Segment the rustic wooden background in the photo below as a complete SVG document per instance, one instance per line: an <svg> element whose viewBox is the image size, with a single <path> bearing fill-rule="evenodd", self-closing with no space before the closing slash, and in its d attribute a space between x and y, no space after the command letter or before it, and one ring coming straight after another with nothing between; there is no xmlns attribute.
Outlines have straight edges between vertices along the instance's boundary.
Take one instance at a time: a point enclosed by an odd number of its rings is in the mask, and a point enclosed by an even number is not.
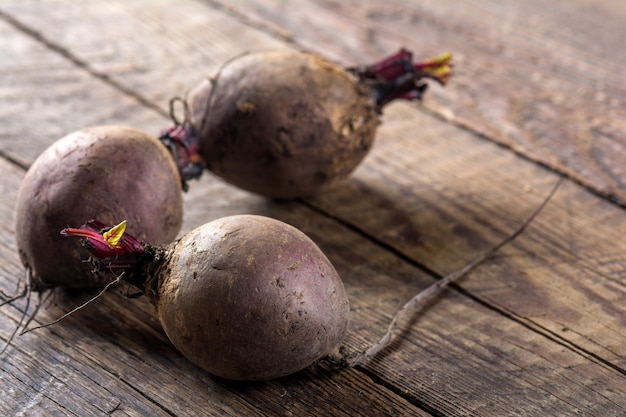
<svg viewBox="0 0 626 417"><path fill-rule="evenodd" d="M185 195L185 230L228 214L251 213L275 217L299 227L321 246L342 275L352 306L347 346L360 350L382 335L393 313L416 292L490 248L517 227L540 202L560 176L567 179L550 204L521 237L457 285L412 316L394 348L363 367L338 372L323 366L267 383L235 383L217 379L187 362L167 341L146 299L129 300L117 289L57 325L18 337L0 359L0 415L153 416L331 415L506 416L622 416L626 414L626 210L626 24L626 2L607 0L389 0L375 2L316 0L52 1L0 0L0 287L10 292L25 275L14 246L14 200L25 170L48 145L71 131L97 124L127 124L155 134L168 125L167 100L183 93L232 57L244 51L278 48L308 49L347 66L374 61L404 45L424 57L446 51L454 53L455 75L448 88L432 87L423 103L395 103L387 107L374 149L348 182L330 191L302 201L276 202L243 192L207 174ZM59 291L35 321L46 323L87 299L91 293ZM22 302L0 308L0 338L5 342L26 305Z"/></svg>

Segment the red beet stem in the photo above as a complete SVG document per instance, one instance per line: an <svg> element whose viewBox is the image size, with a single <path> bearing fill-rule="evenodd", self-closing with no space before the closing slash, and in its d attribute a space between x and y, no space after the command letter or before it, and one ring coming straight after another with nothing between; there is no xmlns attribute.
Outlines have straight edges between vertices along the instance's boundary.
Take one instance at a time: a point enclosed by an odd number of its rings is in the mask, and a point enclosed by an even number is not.
<svg viewBox="0 0 626 417"><path fill-rule="evenodd" d="M350 68L346 69L357 75L362 82L369 86L376 104L381 107L396 99L417 100L421 99L427 87L424 79L432 79L445 86L451 75L451 54L448 53L416 63L413 62L413 53L405 49L401 49L396 53L372 65Z"/></svg>
<svg viewBox="0 0 626 417"><path fill-rule="evenodd" d="M82 239L83 246L87 248L92 255L96 258L93 262L99 270L105 271L110 271L116 273L124 271L131 271L145 264L146 260L151 257L152 250L150 246L142 243L136 238L124 232L117 242L113 243L107 237L106 233L113 228L102 222L95 220L91 220L79 228L65 228L59 233L63 236L68 237L78 237Z"/></svg>
<svg viewBox="0 0 626 417"><path fill-rule="evenodd" d="M183 188L186 192L187 188L186 181L200 177L203 171L205 164L199 153L199 138L194 129L190 126L176 124L175 126L163 130L159 139L169 150L178 168L183 184Z"/></svg>

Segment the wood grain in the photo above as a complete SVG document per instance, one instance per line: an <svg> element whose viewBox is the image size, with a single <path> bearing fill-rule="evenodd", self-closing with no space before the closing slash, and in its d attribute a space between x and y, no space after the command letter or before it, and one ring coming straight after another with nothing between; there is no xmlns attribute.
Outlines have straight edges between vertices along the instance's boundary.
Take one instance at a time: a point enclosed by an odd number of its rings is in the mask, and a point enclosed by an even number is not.
<svg viewBox="0 0 626 417"><path fill-rule="evenodd" d="M1 61L0 96L12 98L0 110L8 135L0 139L3 201L0 205L0 288L14 288L22 273L14 246L12 202L25 167L53 140L88 123L124 122L154 133L167 124L167 101L216 69L222 61L249 49L304 47L345 62L375 59L404 43L418 30L425 55L441 51L442 39L461 52L456 83L445 89L432 88L423 107L399 102L386 109L375 148L349 181L327 193L302 201L275 202L238 190L209 175L194 183L185 198L185 230L228 214L251 213L272 216L299 227L319 244L343 277L352 305L350 331L345 344L351 349L362 349L382 335L395 309L438 276L452 271L498 242L524 220L556 181L556 175L536 162L544 158L564 158L552 166L579 179L589 177L587 157L561 144L539 157L513 143L510 132L527 131L537 116L518 121L507 108L518 90L495 87L509 78L530 88L524 95L548 94L527 69L555 73L570 84L556 87L568 92L575 86L588 94L598 85L615 81L608 76L587 72L571 57L556 67L550 56L516 69L513 51L523 57L541 52L542 40L556 38L571 48L589 41L583 34L573 39L546 25L548 17L532 14L536 37L528 40L529 28L517 34L526 5L422 2L360 7L348 2L239 2L235 5L215 2L58 2L65 7L42 8L36 1L7 2L0 6L0 32L8 41L0 52L12 59ZM125 415L620 415L626 410L624 292L623 209L593 193L603 190L598 181L584 180L592 192L569 180L538 219L520 239L456 286L411 316L393 349L363 367L337 372L322 365L287 378L261 384L233 383L216 379L189 364L167 341L147 300L127 300L118 289L58 325L20 337L2 358L1 410L4 414ZM87 298L89 294L60 292L35 320L46 323ZM536 132L592 109L579 99L562 108L551 102L546 111L555 116ZM0 309L0 334L5 341L25 305ZM564 18L586 22L621 10L606 6L583 17L575 9ZM575 58L588 66L608 51L600 48ZM545 16L559 15L564 6L553 2ZM479 87L469 79L488 69ZM490 22L508 22L483 32ZM487 13L484 21L476 17L476 9ZM493 144L501 141L518 152ZM516 32L509 42L502 34ZM56 70L42 70L50 62Z"/></svg>

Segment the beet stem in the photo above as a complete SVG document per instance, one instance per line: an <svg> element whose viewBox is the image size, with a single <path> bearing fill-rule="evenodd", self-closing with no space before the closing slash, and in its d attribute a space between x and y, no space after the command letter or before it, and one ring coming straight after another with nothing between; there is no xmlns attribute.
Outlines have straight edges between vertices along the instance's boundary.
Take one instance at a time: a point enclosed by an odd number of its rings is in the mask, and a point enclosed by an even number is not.
<svg viewBox="0 0 626 417"><path fill-rule="evenodd" d="M61 230L60 235L67 237L78 237L82 239L83 245L98 259L103 261L99 263L96 261L98 269L106 269L113 272L120 271L126 271L139 266L148 251L149 245L143 243L133 236L125 232L126 220L113 227L97 220L90 220L79 228L75 228L69 227Z"/></svg>
<svg viewBox="0 0 626 417"><path fill-rule="evenodd" d="M159 138L162 143L167 147L178 168L182 183L182 187L184 191L188 190L187 180L196 179L200 177L205 167L205 163L199 153L199 137L190 120L188 104L185 100L179 97L175 97L170 100L170 116L175 126L163 130ZM175 104L179 102L182 103L184 116L182 121L178 119L176 115Z"/></svg>
<svg viewBox="0 0 626 417"><path fill-rule="evenodd" d="M544 208L556 192L563 180L561 177L542 202L518 228L510 235L498 244L483 254L479 256L462 268L440 279L413 297L396 313L388 327L387 331L379 341L368 349L362 352L338 361L334 358L332 362L338 362L343 364L348 367L353 367L362 364L375 356L390 344L393 334L396 329L398 320L406 314L410 310L434 296L438 294L450 284L469 273L475 268L491 257L504 246L511 242L519 236Z"/></svg>
<svg viewBox="0 0 626 417"><path fill-rule="evenodd" d="M348 68L346 70L358 76L361 82L370 88L372 97L378 106L382 107L395 99L420 100L428 86L423 79L432 79L445 86L451 76L451 54L447 53L413 64L413 53L405 49L402 49L395 54L377 63L367 66Z"/></svg>

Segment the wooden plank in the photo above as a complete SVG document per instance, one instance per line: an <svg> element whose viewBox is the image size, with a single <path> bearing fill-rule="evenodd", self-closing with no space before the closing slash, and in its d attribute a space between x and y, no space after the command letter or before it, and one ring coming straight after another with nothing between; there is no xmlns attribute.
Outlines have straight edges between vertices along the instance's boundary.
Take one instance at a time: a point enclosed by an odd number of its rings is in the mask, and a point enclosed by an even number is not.
<svg viewBox="0 0 626 417"><path fill-rule="evenodd" d="M346 185L309 203L327 212L322 217L309 212L298 203L278 204L234 190L209 177L194 186L186 201L192 206L186 226L227 213L252 212L271 215L293 223L314 237L342 272L352 300L354 317L348 345L362 347L381 333L394 310L410 295L431 280L418 271L415 262L440 272L461 264L480 248L487 247L515 226L538 201L555 178L538 168L520 161L515 156L413 110L410 106L396 106L387 113L381 139L367 162ZM591 343L578 327L555 337L537 322L546 314L554 314L559 325L586 325L593 320L605 326L593 335L606 337L600 344L606 352L620 344L608 331L624 328L619 322L606 323L620 314L608 301L609 279L596 282L598 273L591 276L596 293L583 297L587 282L578 268L568 272L581 282L573 289L545 287L547 306L556 295L561 303L572 295L594 307L586 310L587 323L578 323L576 317L561 316L558 310L530 311L518 299L526 294L531 300L544 290L541 267L560 266L571 259L554 250L559 246L542 237L552 256L534 263L536 241L543 236L535 230L511 250L513 255L496 258L497 271L481 269L462 285L468 289L474 281L482 285L466 293L478 302L457 294L423 312L420 322L405 335L399 349L365 368L370 375L414 403L440 414L531 415L539 410L550 416L579 411L606 416L624 411L623 375L612 357L595 357L579 347L579 343ZM613 218L619 223L621 211L570 185L571 204L586 204L598 212L596 219ZM144 357L145 364L156 365L172 354L162 343L155 326L146 330L155 343L131 344L135 356L142 355L147 344L160 346L154 356ZM570 230L573 235L588 230L589 218L569 218L570 204L563 195L553 207L561 208L549 217L580 225ZM516 286L517 305L504 307L493 299L478 296L512 292L497 275L503 271L513 276L507 283ZM122 301L94 316L106 317L112 309L116 316L118 332L128 328ZM422 154L408 153L414 139L406 126L424 126ZM245 385L242 390L264 406L277 410L282 406L268 403L263 390ZM136 387L142 383L131 363L113 367ZM582 259L615 274L621 262L617 250L609 255L616 262L594 262L592 257ZM291 412L300 411L307 398L304 390L292 392ZM142 391L164 407L173 391L158 397L157 386ZM333 217L371 235L371 239L338 227ZM539 271L536 288L528 284L527 266ZM345 406L351 392L332 392L334 401ZM108 366L117 358L102 357L109 344L93 355ZM270 384L267 398L280 397L283 386ZM296 375L294 380L310 389L315 379ZM395 244L386 250L372 243L369 239ZM390 254L390 249L409 254L407 261ZM454 141L442 148L436 141L448 136ZM80 353L92 352L90 336ZM366 381L365 375L351 370L348 380L356 376ZM145 7L148 15L155 19L160 13ZM552 234L558 229L541 223ZM127 42L131 51L141 46ZM170 363L159 368L172 372ZM145 317L151 317L149 309L142 310ZM68 331L58 326L53 332ZM54 26L60 22L51 20L48 25ZM530 192L520 192L530 185ZM615 310L602 312L601 307ZM568 242L566 235L559 242ZM195 56L180 59L200 59Z"/></svg>
<svg viewBox="0 0 626 417"><path fill-rule="evenodd" d="M136 114L132 120L135 127L147 129L162 121L163 117L153 111L135 112L138 103L135 97L124 95L100 82L94 82L94 77L83 71L76 71L76 66L61 55L50 52L48 48L26 34L19 32L6 20L0 19L0 35L4 41L2 47L2 59L0 59L0 99L3 104L0 108L0 122L4 128L4 134L0 136L0 154L23 166L27 166L53 141L73 131L83 127L104 124L128 124L132 121L126 115ZM40 61L42 55L46 56L46 61Z"/></svg>

